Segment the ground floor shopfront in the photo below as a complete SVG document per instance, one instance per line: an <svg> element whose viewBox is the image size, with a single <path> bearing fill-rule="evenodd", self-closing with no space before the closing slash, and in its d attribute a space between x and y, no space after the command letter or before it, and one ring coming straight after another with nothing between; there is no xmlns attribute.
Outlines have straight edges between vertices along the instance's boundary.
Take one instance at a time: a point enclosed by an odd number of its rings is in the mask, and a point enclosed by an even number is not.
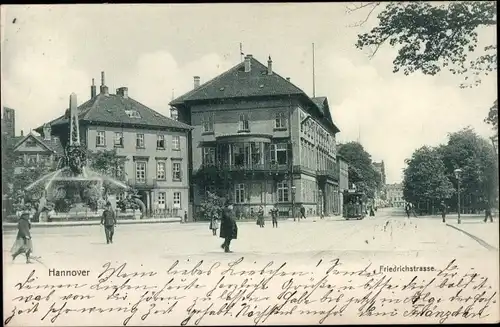
<svg viewBox="0 0 500 327"><path fill-rule="evenodd" d="M138 194L139 199L144 205L144 210L143 215L149 217L156 217L160 218L171 217L184 217L184 215L188 210L188 205L189 201L188 194L188 188L184 187L166 187L162 188L138 189L137 196ZM122 193L116 195L116 200L119 201L127 194Z"/></svg>
<svg viewBox="0 0 500 327"><path fill-rule="evenodd" d="M341 214L340 197L337 182L322 182L313 176L298 174L294 176L293 181L285 175L277 176L271 176L265 179L234 179L223 186L197 184L194 185L194 208L195 214L199 219L201 205L207 193L211 192L223 197L227 197L234 205L235 215L239 218L249 218L256 217L261 205L265 216L270 216L271 209L276 206L281 217L298 217L302 206L304 207L306 216L331 216Z"/></svg>

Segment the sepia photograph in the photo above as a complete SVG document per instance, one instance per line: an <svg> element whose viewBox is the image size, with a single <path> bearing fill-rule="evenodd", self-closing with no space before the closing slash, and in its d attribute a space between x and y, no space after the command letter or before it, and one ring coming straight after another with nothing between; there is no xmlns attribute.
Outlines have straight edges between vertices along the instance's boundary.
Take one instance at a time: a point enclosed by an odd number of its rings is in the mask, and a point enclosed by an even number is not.
<svg viewBox="0 0 500 327"><path fill-rule="evenodd" d="M385 2L1 5L1 101L3 290L3 325L10 326L184 326L500 323L498 123L497 86L497 1L411 2Z"/></svg>

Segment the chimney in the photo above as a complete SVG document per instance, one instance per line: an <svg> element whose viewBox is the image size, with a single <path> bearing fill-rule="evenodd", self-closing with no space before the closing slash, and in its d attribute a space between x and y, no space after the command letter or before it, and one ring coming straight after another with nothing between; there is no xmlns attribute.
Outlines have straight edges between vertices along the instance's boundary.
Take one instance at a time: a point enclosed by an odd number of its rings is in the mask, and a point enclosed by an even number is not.
<svg viewBox="0 0 500 327"><path fill-rule="evenodd" d="M286 77L286 79L289 83L290 81L290 77Z"/></svg>
<svg viewBox="0 0 500 327"><path fill-rule="evenodd" d="M251 60L253 56L249 54L245 56L244 66L245 68L245 72L250 72L251 70Z"/></svg>
<svg viewBox="0 0 500 327"><path fill-rule="evenodd" d="M21 129L20 136L24 136L24 134L23 129L22 131Z"/></svg>
<svg viewBox="0 0 500 327"><path fill-rule="evenodd" d="M194 89L198 88L200 85L200 77L198 76L194 76Z"/></svg>
<svg viewBox="0 0 500 327"><path fill-rule="evenodd" d="M100 93L102 94L109 95L109 88L106 86L105 81L105 73L103 70L101 73L101 80Z"/></svg>
<svg viewBox="0 0 500 327"><path fill-rule="evenodd" d="M128 87L121 87L117 89L116 94L122 96L124 98L128 98Z"/></svg>
<svg viewBox="0 0 500 327"><path fill-rule="evenodd" d="M268 75L272 75L273 74L272 65L272 61L271 56L269 56L268 61L268 67L267 71Z"/></svg>
<svg viewBox="0 0 500 327"><path fill-rule="evenodd" d="M95 82L94 78L92 78L91 93L91 99L95 97L96 95L96 89Z"/></svg>
<svg viewBox="0 0 500 327"><path fill-rule="evenodd" d="M51 138L51 127L47 122L43 127L43 134L44 140L50 140Z"/></svg>

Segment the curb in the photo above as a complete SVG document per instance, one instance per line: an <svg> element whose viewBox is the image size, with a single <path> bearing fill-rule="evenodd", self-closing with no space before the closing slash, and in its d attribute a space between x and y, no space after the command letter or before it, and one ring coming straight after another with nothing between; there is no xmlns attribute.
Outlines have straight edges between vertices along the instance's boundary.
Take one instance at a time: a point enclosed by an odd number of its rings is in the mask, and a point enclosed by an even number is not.
<svg viewBox="0 0 500 327"><path fill-rule="evenodd" d="M32 223L31 228L43 228L66 227L70 227L93 226L100 225L100 221L82 221L78 222L52 222ZM168 218L170 219L154 220L128 220L118 221L117 225L124 225L147 224L170 223L180 223L182 219L178 218ZM17 223L3 223L2 226L3 230L8 230L17 229Z"/></svg>
<svg viewBox="0 0 500 327"><path fill-rule="evenodd" d="M491 245L479 237L476 236L456 226L446 223L446 227L447 226L461 232L477 242L482 246L488 250L491 251L498 251L499 249L494 246Z"/></svg>

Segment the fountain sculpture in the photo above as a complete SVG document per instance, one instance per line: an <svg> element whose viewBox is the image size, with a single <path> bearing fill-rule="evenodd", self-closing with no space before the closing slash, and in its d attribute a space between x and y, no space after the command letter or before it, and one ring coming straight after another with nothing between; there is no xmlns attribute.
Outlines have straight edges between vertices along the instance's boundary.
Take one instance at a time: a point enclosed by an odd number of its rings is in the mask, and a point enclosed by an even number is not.
<svg viewBox="0 0 500 327"><path fill-rule="evenodd" d="M107 188L129 189L129 186L108 176L103 175L91 170L87 166L87 150L80 144L80 134L78 118L76 93L70 94L69 123L69 141L66 147L64 157L59 161L57 170L41 177L26 188L27 192L38 186L43 186L42 196L40 203L61 199L71 203L71 208L65 216L67 219L72 218L88 218L89 213L96 210L89 210L89 199L92 199L94 203L103 202L106 195L104 191L104 186L106 183ZM38 214L42 210L39 207Z"/></svg>

